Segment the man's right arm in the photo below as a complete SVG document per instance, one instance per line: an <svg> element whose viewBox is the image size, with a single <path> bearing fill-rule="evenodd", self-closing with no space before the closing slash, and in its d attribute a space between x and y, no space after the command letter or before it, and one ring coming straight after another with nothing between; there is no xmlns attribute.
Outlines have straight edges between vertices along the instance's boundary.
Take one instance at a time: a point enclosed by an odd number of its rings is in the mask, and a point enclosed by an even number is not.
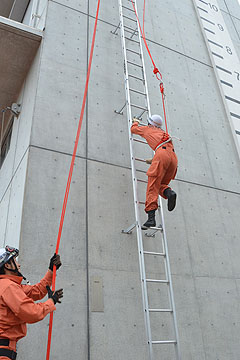
<svg viewBox="0 0 240 360"><path fill-rule="evenodd" d="M135 134L139 135L145 138L146 127L144 126L139 126L138 122L136 120L136 123L135 121L131 127L131 132Z"/></svg>

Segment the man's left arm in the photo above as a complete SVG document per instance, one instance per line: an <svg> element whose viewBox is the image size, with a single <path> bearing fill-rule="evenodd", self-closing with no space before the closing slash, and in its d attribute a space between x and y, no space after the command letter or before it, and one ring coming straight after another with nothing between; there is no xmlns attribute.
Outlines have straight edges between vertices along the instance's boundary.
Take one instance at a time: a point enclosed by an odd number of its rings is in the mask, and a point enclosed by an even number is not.
<svg viewBox="0 0 240 360"><path fill-rule="evenodd" d="M24 292L27 296L31 298L35 301L40 300L46 296L47 292L46 286L47 286L51 287L53 274L53 267L55 264L57 271L61 265L61 261L59 255L54 254L54 255L50 260L49 268L43 279L38 283L34 285L22 285L22 288Z"/></svg>

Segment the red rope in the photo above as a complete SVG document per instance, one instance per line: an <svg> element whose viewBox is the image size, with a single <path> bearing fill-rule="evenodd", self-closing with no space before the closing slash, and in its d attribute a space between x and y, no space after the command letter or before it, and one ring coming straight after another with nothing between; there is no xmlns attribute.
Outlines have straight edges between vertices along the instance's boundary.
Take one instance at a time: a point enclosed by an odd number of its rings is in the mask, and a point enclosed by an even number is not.
<svg viewBox="0 0 240 360"><path fill-rule="evenodd" d="M95 42L96 33L98 18L99 14L100 0L98 0L97 10L96 13L95 24L93 34L90 54L86 80L84 93L81 111L80 116L74 148L68 177L65 193L62 210L59 228L57 240L56 250L56 254L58 254L60 243L62 231L65 215L72 176L75 158L79 140L82 124L83 117L85 108L87 94L92 62L94 46ZM50 315L49 329L48 338L47 352L46 356L46 360L49 360L50 356L51 342L52 333L53 317L53 311ZM53 273L52 290L55 291L56 275L56 268L54 265Z"/></svg>
<svg viewBox="0 0 240 360"><path fill-rule="evenodd" d="M166 112L165 108L164 93L164 89L162 79L162 75L161 73L156 66L150 51L146 40L145 33L145 22L146 0L144 0L143 17L143 29L141 26L133 0L131 0L133 8L135 12L136 17L139 25L140 30L146 49L149 55L152 62L154 68L153 71L157 78L160 82L160 91L162 95L162 99L164 115L166 131L168 134L167 125Z"/></svg>

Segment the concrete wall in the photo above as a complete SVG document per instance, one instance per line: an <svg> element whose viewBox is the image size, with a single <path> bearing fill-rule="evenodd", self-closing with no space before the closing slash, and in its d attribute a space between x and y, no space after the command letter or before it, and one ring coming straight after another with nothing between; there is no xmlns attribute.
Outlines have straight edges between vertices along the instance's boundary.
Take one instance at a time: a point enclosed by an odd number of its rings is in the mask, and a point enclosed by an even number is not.
<svg viewBox="0 0 240 360"><path fill-rule="evenodd" d="M148 1L145 30L153 56L163 75L166 89L169 123L172 134L181 138L175 145L179 160L179 170L173 185L178 194L178 203L175 211L169 215L164 207L183 360L238 360L240 350L238 336L240 330L239 303L239 224L238 217L240 186L240 173L239 160L214 74L191 0ZM133 200L126 114L119 116L113 112L124 104L123 60L120 37L110 33L119 22L118 0L110 2L102 1L87 103L74 172L60 248L63 264L57 278L57 287L64 287L64 299L55 312L51 359L74 358L83 360L122 359L148 359L143 315L138 262L136 234L125 236L121 230L134 222ZM27 148L27 173L22 215L21 230L17 227L16 236L20 236L22 270L33 283L39 280L46 270L55 247L62 204L81 105L97 1L58 0L49 2L44 39L41 50L39 68L33 66L31 75L39 81L32 83L23 105L33 101L31 91L37 88L32 117L28 114L25 118L30 147L22 146L21 151ZM28 358L43 359L46 351L48 319L29 327L28 337L19 343L19 360ZM239 9L235 0L219 1L237 50L239 50L240 22ZM152 113L161 112L161 97L147 54L145 57ZM0 173L6 184L1 191L6 194L1 203L1 223L11 226L5 215L7 206L14 207L13 199L9 200L6 190L10 180L4 169ZM171 337L172 330L163 316L158 322L153 321L154 337L161 335ZM93 284L96 277L104 284L98 298L102 312L92 312L97 290ZM174 359L174 349L162 347L156 351L157 357L166 360ZM161 275L162 266L155 260L145 263L150 275ZM160 297L153 299L156 307L160 301L165 302L165 291L159 288ZM155 239L145 239L146 250L152 250ZM145 186L143 186L141 200L145 199ZM16 156L23 158L19 149ZM4 165L11 167L11 160Z"/></svg>

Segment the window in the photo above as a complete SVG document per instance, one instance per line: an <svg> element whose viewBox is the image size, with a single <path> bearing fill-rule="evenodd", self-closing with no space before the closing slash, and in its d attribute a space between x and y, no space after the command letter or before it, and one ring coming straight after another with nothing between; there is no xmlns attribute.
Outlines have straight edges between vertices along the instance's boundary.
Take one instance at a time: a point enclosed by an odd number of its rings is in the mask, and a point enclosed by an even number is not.
<svg viewBox="0 0 240 360"><path fill-rule="evenodd" d="M2 139L1 139L0 164L0 168L1 168L4 161L10 148L12 133L14 118L14 116L12 116L7 127L5 134L1 135Z"/></svg>

